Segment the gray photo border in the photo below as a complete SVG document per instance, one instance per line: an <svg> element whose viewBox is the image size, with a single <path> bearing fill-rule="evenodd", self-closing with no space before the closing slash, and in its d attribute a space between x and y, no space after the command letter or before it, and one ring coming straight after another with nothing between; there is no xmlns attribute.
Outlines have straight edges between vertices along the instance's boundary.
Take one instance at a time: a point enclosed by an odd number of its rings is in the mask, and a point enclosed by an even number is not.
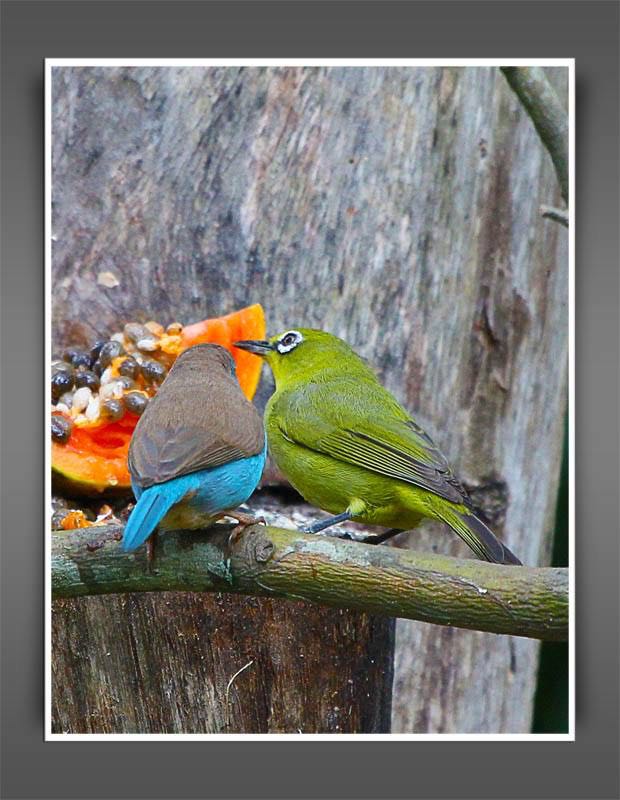
<svg viewBox="0 0 620 800"><path fill-rule="evenodd" d="M163 1L75 2L6 0L2 5L2 273L1 277L2 427L1 581L2 603L2 798L106 798L291 797L617 798L619 793L618 528L618 129L618 4L614 2L475 2L442 0L431 2L250 1L204 2ZM575 57L577 78L576 255L576 521L577 591L576 742L427 742L423 741L297 742L43 742L43 530L43 341L43 58L148 57L210 57Z"/></svg>

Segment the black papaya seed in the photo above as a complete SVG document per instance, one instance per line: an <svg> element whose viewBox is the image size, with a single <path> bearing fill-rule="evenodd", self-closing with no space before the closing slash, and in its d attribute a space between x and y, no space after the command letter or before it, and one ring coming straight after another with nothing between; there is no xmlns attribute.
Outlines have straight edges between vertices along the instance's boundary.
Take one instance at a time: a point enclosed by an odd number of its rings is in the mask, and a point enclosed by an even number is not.
<svg viewBox="0 0 620 800"><path fill-rule="evenodd" d="M124 416L125 410L124 405L118 400L110 399L103 402L101 406L101 416L110 421L118 421Z"/></svg>
<svg viewBox="0 0 620 800"><path fill-rule="evenodd" d="M74 348L69 348L63 355L63 359L77 369L81 367L89 369L91 365L91 357L89 353L83 350Z"/></svg>
<svg viewBox="0 0 620 800"><path fill-rule="evenodd" d="M123 388L124 392L132 390L136 388L136 382L131 378L127 376L122 376L117 379Z"/></svg>
<svg viewBox="0 0 620 800"><path fill-rule="evenodd" d="M140 373L140 364L133 358L128 356L118 367L118 371L121 376L124 376L135 380Z"/></svg>
<svg viewBox="0 0 620 800"><path fill-rule="evenodd" d="M123 396L123 402L127 411L134 415L139 416L144 412L148 404L148 397L140 392L130 391Z"/></svg>
<svg viewBox="0 0 620 800"><path fill-rule="evenodd" d="M51 430L52 438L56 441L64 444L69 440L73 426L73 424L70 420L63 416L57 414L52 415L51 426Z"/></svg>
<svg viewBox="0 0 620 800"><path fill-rule="evenodd" d="M116 341L112 340L105 343L102 347L99 354L98 360L105 369L112 361L124 352L122 345Z"/></svg>
<svg viewBox="0 0 620 800"><path fill-rule="evenodd" d="M73 358L76 352L75 348L69 348L63 352L62 358L65 362L70 363L72 363Z"/></svg>
<svg viewBox="0 0 620 800"><path fill-rule="evenodd" d="M78 371L75 376L75 384L77 388L86 387L90 388L94 392L98 390L100 385L99 377L92 371L88 370Z"/></svg>
<svg viewBox="0 0 620 800"><path fill-rule="evenodd" d="M155 360L145 360L141 366L142 374L146 382L149 383L161 384L167 375L167 371L164 365Z"/></svg>
<svg viewBox="0 0 620 800"><path fill-rule="evenodd" d="M102 348L106 342L106 340L97 340L90 350L91 366L92 367L99 357Z"/></svg>
<svg viewBox="0 0 620 800"><path fill-rule="evenodd" d="M74 374L63 371L58 371L51 377L51 385L52 401L57 402L60 397L66 392L72 389L74 385Z"/></svg>

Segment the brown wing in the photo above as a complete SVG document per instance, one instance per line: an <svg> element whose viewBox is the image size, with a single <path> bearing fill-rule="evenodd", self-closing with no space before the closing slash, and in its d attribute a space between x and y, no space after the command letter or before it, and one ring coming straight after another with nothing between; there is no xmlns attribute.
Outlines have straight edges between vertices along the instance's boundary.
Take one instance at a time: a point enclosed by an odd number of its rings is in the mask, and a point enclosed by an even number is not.
<svg viewBox="0 0 620 800"><path fill-rule="evenodd" d="M203 469L214 467L237 459L258 454L264 448L264 429L262 419L253 405L245 398L234 376L219 369L208 372L184 368L172 371L139 420L130 443L128 464L133 480L143 488Z"/></svg>

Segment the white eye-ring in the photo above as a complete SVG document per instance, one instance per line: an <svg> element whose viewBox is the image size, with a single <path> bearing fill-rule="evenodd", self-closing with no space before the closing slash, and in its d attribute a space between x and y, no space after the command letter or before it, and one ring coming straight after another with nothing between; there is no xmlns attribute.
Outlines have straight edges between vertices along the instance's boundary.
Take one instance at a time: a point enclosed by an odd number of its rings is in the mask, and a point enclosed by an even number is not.
<svg viewBox="0 0 620 800"><path fill-rule="evenodd" d="M277 349L279 353L284 354L288 353L300 344L303 340L302 334L295 330L291 330L282 335L277 344Z"/></svg>

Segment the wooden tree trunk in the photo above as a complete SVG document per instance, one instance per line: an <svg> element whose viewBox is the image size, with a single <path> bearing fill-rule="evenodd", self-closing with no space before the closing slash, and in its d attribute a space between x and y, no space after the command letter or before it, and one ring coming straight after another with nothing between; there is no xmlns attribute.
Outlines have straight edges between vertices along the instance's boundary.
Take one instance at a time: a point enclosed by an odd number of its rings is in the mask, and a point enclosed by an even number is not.
<svg viewBox="0 0 620 800"><path fill-rule="evenodd" d="M232 596L185 593L145 593L55 601L53 613L54 668L52 713L55 732L218 733L294 733L389 732L393 647L389 620L295 602Z"/></svg>
<svg viewBox="0 0 620 800"><path fill-rule="evenodd" d="M427 427L511 547L528 565L548 564L560 458L566 385L568 275L566 230L539 217L539 203L559 204L559 192L550 159L499 70L492 68L55 68L53 79L53 316L55 345L91 341L132 318L190 322L256 302L264 304L271 333L294 326L322 327L345 338L376 366L384 382ZM283 602L173 595L96 598L58 603L54 611L55 723L59 730L386 730L391 628L387 621ZM392 731L526 732L530 728L539 646L532 641L399 621L397 628ZM430 526L399 537L398 545L468 555L466 548L443 527ZM107 289L96 282L102 271L114 272L120 285ZM234 681L226 704L225 689L234 672L253 661ZM341 718L346 697L354 703L348 721ZM558 69L552 77L561 86L566 76ZM243 702L233 705L233 692L243 692Z"/></svg>

